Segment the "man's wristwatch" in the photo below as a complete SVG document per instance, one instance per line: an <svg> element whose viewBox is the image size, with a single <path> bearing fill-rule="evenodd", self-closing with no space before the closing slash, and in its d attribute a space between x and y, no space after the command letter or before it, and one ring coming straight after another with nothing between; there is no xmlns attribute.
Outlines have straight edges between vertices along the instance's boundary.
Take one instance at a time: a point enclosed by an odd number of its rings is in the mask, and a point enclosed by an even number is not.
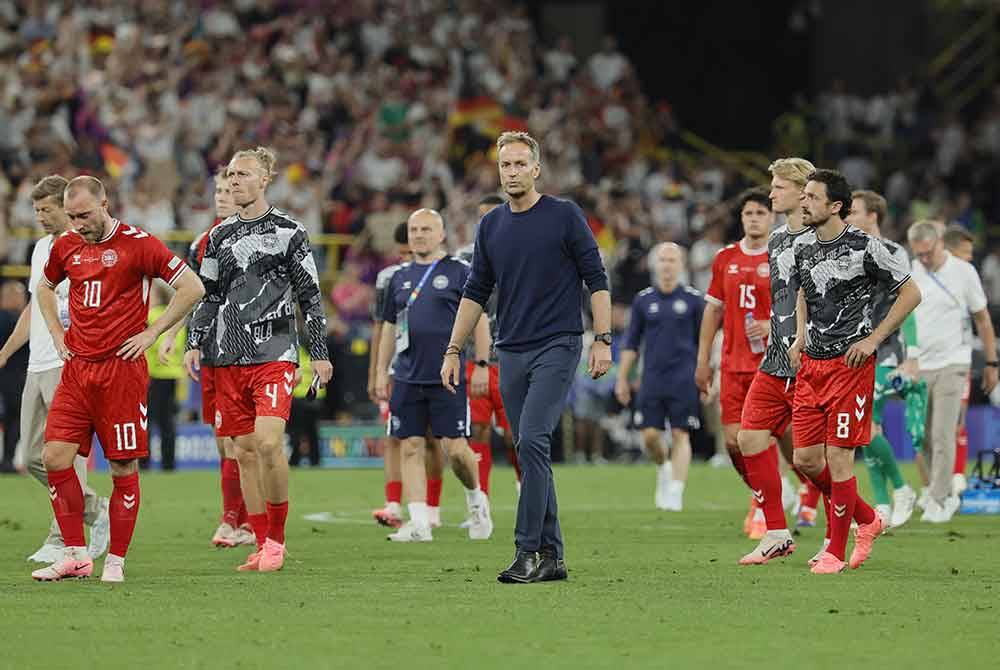
<svg viewBox="0 0 1000 670"><path fill-rule="evenodd" d="M484 360L477 360L475 363L476 366L482 368L487 368L489 364L488 365L488 361Z"/></svg>
<svg viewBox="0 0 1000 670"><path fill-rule="evenodd" d="M612 333L610 332L604 332L606 333L595 334L594 341L600 342L608 346L611 346L613 342Z"/></svg>

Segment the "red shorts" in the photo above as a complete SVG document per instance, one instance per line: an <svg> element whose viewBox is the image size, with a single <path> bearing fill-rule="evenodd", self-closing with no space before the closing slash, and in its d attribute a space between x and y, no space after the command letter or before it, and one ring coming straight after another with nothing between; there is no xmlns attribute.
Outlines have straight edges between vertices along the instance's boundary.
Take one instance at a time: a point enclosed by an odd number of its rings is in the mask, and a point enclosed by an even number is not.
<svg viewBox="0 0 1000 670"><path fill-rule="evenodd" d="M493 364L488 366L489 376L487 395L479 397L471 397L471 381L475 366L475 362L469 361L467 367L466 385L469 390L470 416L472 424L490 425L495 419L495 425L508 433L511 429L505 411L499 387L499 370L497 365Z"/></svg>
<svg viewBox="0 0 1000 670"><path fill-rule="evenodd" d="M720 386L721 424L740 424L745 399L755 376L756 372L728 372L724 369L721 373Z"/></svg>
<svg viewBox="0 0 1000 670"><path fill-rule="evenodd" d="M216 399L216 379L215 368L210 366L202 365L200 375L202 398L202 413L203 423L214 426L218 420L217 416Z"/></svg>
<svg viewBox="0 0 1000 670"><path fill-rule="evenodd" d="M813 359L803 354L801 367L798 373L794 400L793 423L794 446L798 448L824 444L847 448L862 447L870 443L875 370L875 357L870 357L861 368L850 368L846 364L842 355L832 359Z"/></svg>
<svg viewBox="0 0 1000 670"><path fill-rule="evenodd" d="M255 418L263 416L277 417L287 421L290 415L293 390L295 386L295 364L288 362L271 362L257 365L218 367L214 369L216 388L217 411L215 417L215 428L217 437L234 437L252 434L255 428Z"/></svg>
<svg viewBox="0 0 1000 670"><path fill-rule="evenodd" d="M795 392L795 379L778 377L758 370L755 376L746 397L742 413L741 428L748 430L766 430L778 438L783 436L792 420L793 403Z"/></svg>
<svg viewBox="0 0 1000 670"><path fill-rule="evenodd" d="M93 434L96 433L107 460L128 460L148 456L148 421L147 410L149 377L145 355L130 362L115 356L99 361L89 361L74 357L66 362L49 411L45 432L45 442L66 442L80 445L79 454L85 457L90 454Z"/></svg>

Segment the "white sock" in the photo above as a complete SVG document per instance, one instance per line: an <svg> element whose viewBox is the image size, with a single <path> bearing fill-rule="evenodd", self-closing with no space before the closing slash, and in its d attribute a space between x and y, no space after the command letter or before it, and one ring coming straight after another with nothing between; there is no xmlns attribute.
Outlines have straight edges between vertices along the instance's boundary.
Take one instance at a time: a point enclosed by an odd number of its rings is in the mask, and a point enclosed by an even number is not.
<svg viewBox="0 0 1000 670"><path fill-rule="evenodd" d="M686 482L679 480L671 480L668 485L668 490L671 494L678 495L683 495L685 487Z"/></svg>
<svg viewBox="0 0 1000 670"><path fill-rule="evenodd" d="M125 558L109 553L107 553L105 561L105 565L113 564L124 565Z"/></svg>
<svg viewBox="0 0 1000 670"><path fill-rule="evenodd" d="M665 462L656 466L658 477L668 478L671 471L671 465L669 461L665 461Z"/></svg>
<svg viewBox="0 0 1000 670"><path fill-rule="evenodd" d="M387 502L386 507L387 511L396 516L401 516L402 510L401 504L397 502Z"/></svg>
<svg viewBox="0 0 1000 670"><path fill-rule="evenodd" d="M482 505L482 500L484 496L479 486L473 489L465 489L466 501L469 508L477 507Z"/></svg>
<svg viewBox="0 0 1000 670"><path fill-rule="evenodd" d="M413 523L423 526L429 526L429 521L428 508L425 502L412 502L407 504L410 518Z"/></svg>

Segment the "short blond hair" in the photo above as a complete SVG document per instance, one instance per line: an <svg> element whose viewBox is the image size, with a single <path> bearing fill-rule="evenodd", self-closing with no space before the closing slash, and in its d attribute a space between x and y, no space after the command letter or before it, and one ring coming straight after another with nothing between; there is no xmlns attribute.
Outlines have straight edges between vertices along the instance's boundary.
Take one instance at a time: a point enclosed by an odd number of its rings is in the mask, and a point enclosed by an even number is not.
<svg viewBox="0 0 1000 670"><path fill-rule="evenodd" d="M533 160L537 163L540 163L540 145L531 135L526 132L520 131L506 131L501 134L496 143L498 155L500 150L505 146L517 143L522 143L530 148Z"/></svg>
<svg viewBox="0 0 1000 670"><path fill-rule="evenodd" d="M49 175L40 180L32 189L30 196L33 201L38 201L50 197L55 197L61 205L64 193L68 185L68 181L60 175Z"/></svg>
<svg viewBox="0 0 1000 670"><path fill-rule="evenodd" d="M803 189L809 177L816 169L810 161L797 157L789 157L785 158L780 158L771 163L767 171L772 175L792 182Z"/></svg>
<svg viewBox="0 0 1000 670"><path fill-rule="evenodd" d="M234 160L241 158L255 158L264 171L267 178L272 179L276 173L275 169L277 161L276 153L271 149L263 146L259 146L254 149L241 150L235 153L231 159Z"/></svg>

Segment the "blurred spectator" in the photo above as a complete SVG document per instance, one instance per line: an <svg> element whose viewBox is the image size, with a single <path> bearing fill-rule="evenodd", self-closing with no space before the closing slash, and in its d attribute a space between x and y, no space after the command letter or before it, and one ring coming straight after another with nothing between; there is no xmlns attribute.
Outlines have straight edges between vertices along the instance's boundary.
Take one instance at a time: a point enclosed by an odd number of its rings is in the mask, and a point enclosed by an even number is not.
<svg viewBox="0 0 1000 670"><path fill-rule="evenodd" d="M20 417L21 397L24 386L29 352L27 346L23 346L6 361L0 361L0 402L2 406L3 432L3 449L0 461L0 473L9 473L14 472L13 460L20 433ZM5 343L11 335L20 316L27 304L27 294L23 283L15 280L9 280L0 285L0 343Z"/></svg>

